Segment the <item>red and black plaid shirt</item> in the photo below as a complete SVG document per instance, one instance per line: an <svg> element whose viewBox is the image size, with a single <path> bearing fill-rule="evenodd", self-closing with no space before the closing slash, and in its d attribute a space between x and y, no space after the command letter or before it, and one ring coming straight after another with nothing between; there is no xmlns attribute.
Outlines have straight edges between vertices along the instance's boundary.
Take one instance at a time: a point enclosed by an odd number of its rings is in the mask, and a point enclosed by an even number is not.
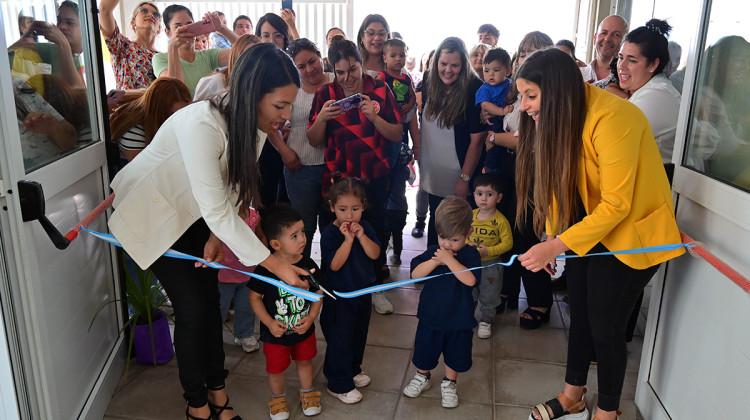
<svg viewBox="0 0 750 420"><path fill-rule="evenodd" d="M323 176L323 188L324 192L331 184L331 173L338 171L345 177L351 176L373 180L389 175L389 167L386 148L388 140L377 131L374 124L358 109L347 112L326 123L326 145L324 155L326 165ZM362 74L363 94L379 104L380 108L378 115L389 123L401 123L396 100L392 92L383 81L377 80L366 74ZM334 82L321 86L316 92L311 109L308 128L313 124L325 102L332 100L339 100L346 97L342 88Z"/></svg>

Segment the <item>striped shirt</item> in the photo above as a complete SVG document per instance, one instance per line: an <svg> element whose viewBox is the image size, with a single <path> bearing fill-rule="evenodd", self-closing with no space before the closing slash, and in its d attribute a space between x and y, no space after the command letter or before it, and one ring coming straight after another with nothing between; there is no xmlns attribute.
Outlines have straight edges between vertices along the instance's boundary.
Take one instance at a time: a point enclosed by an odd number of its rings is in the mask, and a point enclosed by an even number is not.
<svg viewBox="0 0 750 420"><path fill-rule="evenodd" d="M137 124L129 129L118 141L122 157L124 158L123 150L129 150L138 151L142 150L146 147L145 138L145 129L141 124Z"/></svg>
<svg viewBox="0 0 750 420"><path fill-rule="evenodd" d="M292 108L291 123L291 129L288 137L287 144L297 155L301 165L321 165L325 163L324 158L324 145L317 147L311 146L306 135L308 122L315 93L310 94L301 89L299 90ZM324 76L329 78L329 82L333 81L334 77L332 73L329 73Z"/></svg>

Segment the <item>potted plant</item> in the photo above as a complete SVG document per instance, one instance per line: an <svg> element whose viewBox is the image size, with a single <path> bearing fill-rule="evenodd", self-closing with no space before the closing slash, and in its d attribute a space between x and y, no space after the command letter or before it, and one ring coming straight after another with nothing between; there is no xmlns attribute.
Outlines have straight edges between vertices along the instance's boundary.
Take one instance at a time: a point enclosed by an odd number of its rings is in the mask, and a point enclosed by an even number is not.
<svg viewBox="0 0 750 420"><path fill-rule="evenodd" d="M153 282L154 273L150 270L144 271L132 263L137 278L134 279L129 269L124 270L125 274L125 288L127 299L113 299L101 305L95 314L89 326L89 330L100 312L109 304L126 301L130 304L132 312L118 333L122 334L128 327L130 329L126 368L126 377L134 345L135 347L136 362L143 364L165 364L175 355L168 323L173 317L163 310L169 308L168 299L161 285L157 282ZM123 253L123 262L126 266L125 258Z"/></svg>

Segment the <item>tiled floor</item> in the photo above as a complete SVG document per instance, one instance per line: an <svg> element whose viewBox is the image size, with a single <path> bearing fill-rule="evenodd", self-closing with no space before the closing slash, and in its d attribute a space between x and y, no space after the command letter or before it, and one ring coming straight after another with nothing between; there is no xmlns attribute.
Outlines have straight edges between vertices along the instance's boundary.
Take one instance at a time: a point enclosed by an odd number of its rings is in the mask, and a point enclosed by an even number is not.
<svg viewBox="0 0 750 420"><path fill-rule="evenodd" d="M372 378L371 384L361 390L364 396L360 403L348 407L323 391L321 419L355 418L360 419L527 419L532 406L552 397L562 390L565 367L569 311L560 294L556 294L550 323L535 331L522 330L518 325L518 311L512 310L495 318L492 339L482 340L475 337L473 351L473 368L458 378L460 405L454 409L441 408L439 386L434 386L415 400L400 393L416 371L410 363L417 320L415 315L420 291L418 287L410 286L385 292L395 309L394 314L385 316L373 312L363 368ZM184 405L175 360L163 366L145 366L132 364L127 378L123 377L109 405L105 419L183 419ZM264 355L260 352L247 354L234 344L230 332L225 332L226 367L230 370L227 386L234 409L247 420L268 418L267 403L270 395L266 380ZM630 351L621 407L624 413L621 419L628 420L637 418L633 401L642 344L641 336L637 336L629 346ZM426 248L426 238L414 239L409 234L414 221L410 220L405 231L405 250L402 255L403 267L391 267L393 281L407 278L409 260ZM322 371L325 342L318 326L318 355L314 360L316 389L324 391L327 383ZM596 367L592 366L589 377L587 401L590 411L596 404ZM291 396L297 395L299 385L294 369L288 369L286 376L286 393ZM290 398L291 419L305 418L294 398ZM434 372L439 379L442 375L442 364ZM523 299L519 306L526 308Z"/></svg>

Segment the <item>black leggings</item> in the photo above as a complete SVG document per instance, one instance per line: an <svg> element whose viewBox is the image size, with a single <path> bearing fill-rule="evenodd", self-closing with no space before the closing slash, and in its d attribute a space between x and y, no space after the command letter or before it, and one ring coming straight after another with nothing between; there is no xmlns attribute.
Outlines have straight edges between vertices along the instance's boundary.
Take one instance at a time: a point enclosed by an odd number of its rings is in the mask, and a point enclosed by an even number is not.
<svg viewBox="0 0 750 420"><path fill-rule="evenodd" d="M172 303L175 321L174 342L180 381L184 391L184 397L191 407L203 407L207 402L207 388L216 388L223 385L228 372L224 367L224 356L222 326L219 302L218 281L218 270L209 268L195 268L193 261L179 259L161 256L151 267L167 293ZM172 249L196 256L203 256L203 250L210 232L203 219L199 219L173 244Z"/></svg>
<svg viewBox="0 0 750 420"><path fill-rule="evenodd" d="M576 258L566 260L567 281L571 320L565 382L578 387L585 385L592 356L596 355L598 384L598 408L607 411L613 411L618 409L627 364L626 328L632 311L641 293L657 270L658 265L642 270L634 269L626 265L613 256L594 256L596 257ZM596 253L609 251L601 244L597 244L589 253Z"/></svg>

